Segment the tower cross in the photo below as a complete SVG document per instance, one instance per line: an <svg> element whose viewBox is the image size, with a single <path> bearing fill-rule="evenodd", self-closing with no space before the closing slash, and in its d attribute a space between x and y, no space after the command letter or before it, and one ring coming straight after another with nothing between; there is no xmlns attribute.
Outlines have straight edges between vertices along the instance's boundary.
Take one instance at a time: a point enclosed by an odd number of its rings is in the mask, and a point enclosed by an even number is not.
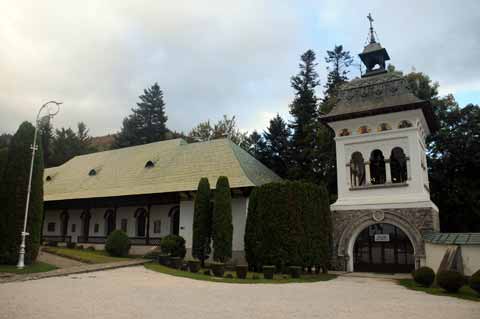
<svg viewBox="0 0 480 319"><path fill-rule="evenodd" d="M369 13L367 17L368 21L369 19L370 27L370 43L374 43L376 42L375 39L374 35L373 22L374 20L372 16L371 17L371 13Z"/></svg>

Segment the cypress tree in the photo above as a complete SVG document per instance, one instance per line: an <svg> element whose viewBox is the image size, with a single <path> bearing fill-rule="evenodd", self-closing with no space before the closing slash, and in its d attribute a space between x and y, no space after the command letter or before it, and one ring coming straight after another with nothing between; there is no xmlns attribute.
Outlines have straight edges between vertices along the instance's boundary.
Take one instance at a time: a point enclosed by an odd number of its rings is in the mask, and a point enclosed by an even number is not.
<svg viewBox="0 0 480 319"><path fill-rule="evenodd" d="M286 122L277 114L270 122L269 126L266 131L263 132L265 143L265 164L281 177L286 177L289 164L289 156L290 130Z"/></svg>
<svg viewBox="0 0 480 319"><path fill-rule="evenodd" d="M244 246L245 256L247 261L249 265L252 270L258 270L259 268L258 250L260 242L262 237L261 232L261 224L258 218L258 214L257 207L258 204L257 199L257 190L258 189L254 188L251 193L249 197L247 216L244 237Z"/></svg>
<svg viewBox="0 0 480 319"><path fill-rule="evenodd" d="M192 250L192 257L199 259L202 263L202 268L204 265L204 261L209 258L211 250L210 242L211 242L212 221L211 202L210 203L211 193L210 186L208 178L200 178L195 199L194 208L193 227Z"/></svg>
<svg viewBox="0 0 480 319"><path fill-rule="evenodd" d="M225 176L220 176L217 181L215 193L213 220L213 229L212 233L213 241L213 247L214 251L213 256L214 260L220 262L227 262L232 256L232 243L233 231L232 218L231 197L231 193L228 178Z"/></svg>
<svg viewBox="0 0 480 319"><path fill-rule="evenodd" d="M16 263L18 256L21 239L20 234L23 229L23 225L26 200L31 157L31 146L35 129L32 124L28 122L24 122L20 126L16 133L13 137L9 147L8 158L3 181L3 189L1 193L2 213L5 233L2 239L3 244L0 248L0 262L12 264ZM41 238L40 238L43 213L43 172L44 166L41 140L37 138L38 144L38 149L36 153L32 178L30 201L27 224L27 230L28 234L26 244L25 263L29 264L36 260L40 245Z"/></svg>

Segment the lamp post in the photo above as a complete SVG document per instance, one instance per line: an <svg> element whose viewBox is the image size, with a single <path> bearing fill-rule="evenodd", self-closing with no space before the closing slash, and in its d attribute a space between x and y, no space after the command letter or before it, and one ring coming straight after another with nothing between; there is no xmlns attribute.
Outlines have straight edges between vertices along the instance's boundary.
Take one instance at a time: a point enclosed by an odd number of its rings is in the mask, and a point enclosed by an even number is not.
<svg viewBox="0 0 480 319"><path fill-rule="evenodd" d="M17 267L19 269L24 269L25 245L26 237L30 234L26 232L29 206L31 190L31 186L33 171L34 161L35 157L35 153L38 148L37 143L37 138L38 126L41 120L49 120L59 112L60 106L63 102L49 101L41 106L37 114L35 125L35 128L33 144L31 146L32 154L30 168L28 185L25 212L23 230L21 233L21 242ZM56 110L52 111L47 107L51 104L56 104ZM48 114L40 118L41 112L47 108Z"/></svg>

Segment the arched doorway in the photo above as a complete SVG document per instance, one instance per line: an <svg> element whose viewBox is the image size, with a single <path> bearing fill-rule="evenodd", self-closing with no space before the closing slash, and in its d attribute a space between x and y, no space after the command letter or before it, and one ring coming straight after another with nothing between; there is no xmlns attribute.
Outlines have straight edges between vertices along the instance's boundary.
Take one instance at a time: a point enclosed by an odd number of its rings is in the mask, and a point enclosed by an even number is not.
<svg viewBox="0 0 480 319"><path fill-rule="evenodd" d="M176 206L172 208L169 213L170 221L170 234L177 235L179 235L179 229L180 215L180 211L179 206Z"/></svg>
<svg viewBox="0 0 480 319"><path fill-rule="evenodd" d="M109 209L105 212L104 216L105 222L105 235L108 236L115 230L116 226L116 221L115 214L114 210L110 209Z"/></svg>
<svg viewBox="0 0 480 319"><path fill-rule="evenodd" d="M91 215L89 211L90 210L87 210L83 211L80 217L82 222L81 225L81 237L80 242L88 242L89 232Z"/></svg>
<svg viewBox="0 0 480 319"><path fill-rule="evenodd" d="M68 230L69 215L68 211L63 211L60 216L61 224L60 231L62 238L63 236L63 241L65 241L65 237L67 236Z"/></svg>
<svg viewBox="0 0 480 319"><path fill-rule="evenodd" d="M145 209L144 208L140 208L135 212L134 216L136 219L136 236L139 237L145 237L146 233L146 215L147 213Z"/></svg>
<svg viewBox="0 0 480 319"><path fill-rule="evenodd" d="M391 224L383 223L379 223L368 226L361 231L355 241L353 252L354 271L358 271L394 273L410 273L415 267L414 248L408 236L398 227Z"/></svg>

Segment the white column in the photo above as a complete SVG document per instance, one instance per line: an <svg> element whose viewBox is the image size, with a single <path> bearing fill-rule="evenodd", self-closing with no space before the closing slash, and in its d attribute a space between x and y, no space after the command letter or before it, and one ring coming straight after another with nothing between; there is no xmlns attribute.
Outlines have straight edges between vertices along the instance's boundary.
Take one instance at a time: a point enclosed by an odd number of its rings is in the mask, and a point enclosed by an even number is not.
<svg viewBox="0 0 480 319"><path fill-rule="evenodd" d="M410 163L411 165L409 157L407 157L406 160L407 177L407 181L408 179L410 182L411 178L411 170Z"/></svg>
<svg viewBox="0 0 480 319"><path fill-rule="evenodd" d="M385 162L386 178L386 183L392 183L391 175L390 162L391 161L387 160Z"/></svg>
<svg viewBox="0 0 480 319"><path fill-rule="evenodd" d="M365 163L365 171L366 181L366 185L370 185L371 183L370 167L370 163L371 162L367 161Z"/></svg>

